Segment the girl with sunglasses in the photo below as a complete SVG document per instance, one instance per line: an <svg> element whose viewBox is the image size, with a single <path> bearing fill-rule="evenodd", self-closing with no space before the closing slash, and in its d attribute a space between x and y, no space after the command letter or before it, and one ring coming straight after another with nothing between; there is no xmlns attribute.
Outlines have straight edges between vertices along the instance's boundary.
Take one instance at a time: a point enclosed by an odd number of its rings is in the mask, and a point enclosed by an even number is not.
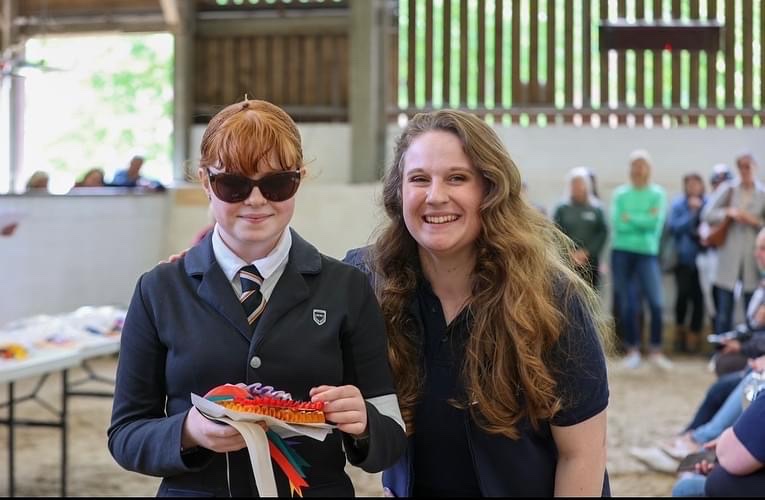
<svg viewBox="0 0 765 500"><path fill-rule="evenodd" d="M211 120L202 138L199 177L209 198L216 223L213 230L179 259L158 266L140 277L124 324L108 445L116 461L128 470L164 478L157 494L193 496L255 496L257 492L244 439L234 428L207 419L191 404L190 393L202 395L215 386L230 383L263 383L292 394L293 399L323 401L326 419L338 427L322 442L303 437L291 440L293 448L309 465L306 478L309 496L353 496L353 485L344 471L346 460L368 472L378 472L394 463L405 449L406 440L386 354L385 326L380 310L364 273L323 255L288 226L295 208L295 196L304 172L299 130L285 111L265 101L247 100L224 109ZM290 495L288 480L280 471L275 472L279 495Z"/></svg>
<svg viewBox="0 0 765 500"><path fill-rule="evenodd" d="M389 340L389 355L409 441L407 454L393 467L383 473L383 483L396 496L547 496L596 496L609 493L606 465L606 412L608 393L605 358L599 335L607 330L596 293L572 268L573 243L522 196L520 173L494 130L477 116L454 110L417 114L408 124L395 146L394 161L383 182L383 201L388 220L374 247L349 252L345 259L367 271L375 286L386 321Z"/></svg>

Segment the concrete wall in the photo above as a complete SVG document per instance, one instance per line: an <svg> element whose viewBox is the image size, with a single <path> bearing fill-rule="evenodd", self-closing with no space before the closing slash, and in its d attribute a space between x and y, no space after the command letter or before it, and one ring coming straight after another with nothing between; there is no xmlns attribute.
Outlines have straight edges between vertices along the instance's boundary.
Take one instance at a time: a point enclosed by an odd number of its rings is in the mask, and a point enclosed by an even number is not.
<svg viewBox="0 0 765 500"><path fill-rule="evenodd" d="M198 185L187 185L162 194L94 196L0 196L0 210L13 209L27 213L13 238L0 238L0 262L3 270L0 288L0 324L32 314L65 312L88 304L127 304L139 275L169 255L187 247L198 230L208 224L207 201ZM765 165L765 133L761 130L710 130L580 129L570 127L541 129L498 128L529 185L531 199L551 208L562 194L565 174L572 166L587 164L598 172L602 197L608 203L612 189L626 178L626 157L636 146L648 149L656 161L655 178L673 194L678 192L680 175L691 168L706 173L715 162L730 161L741 148L751 148ZM300 188L293 227L326 254L341 258L347 249L368 243L380 221L379 184L347 185L350 174L350 135L347 125L301 125L311 176ZM202 127L194 129L194 150L198 150ZM671 305L673 290L668 278L666 302ZM391 128L391 138L398 133L399 128Z"/></svg>
<svg viewBox="0 0 765 500"><path fill-rule="evenodd" d="M137 278L167 256L187 248L196 233L209 222L207 200L199 186L187 186L161 194L90 196L0 196L0 212L17 211L25 214L14 236L0 238L0 264L3 273L0 282L0 326L12 320L32 315L66 312L83 305L126 305L130 300ZM315 185L309 180L299 191L293 227L327 254L341 259L347 249L366 244L372 229L379 219L375 207L377 185Z"/></svg>
<svg viewBox="0 0 765 500"><path fill-rule="evenodd" d="M167 197L160 195L64 196L0 196L0 213L9 209L20 211L24 216L14 235L0 239L0 260L2 268L2 284L0 288L0 326L8 321L35 314L67 312L83 305L127 304L140 272L156 264L163 248L163 235L167 226Z"/></svg>
<svg viewBox="0 0 765 500"><path fill-rule="evenodd" d="M613 189L627 179L627 156L635 149L647 149L654 161L654 180L664 186L670 194L678 194L683 173L694 170L707 176L714 164L722 162L732 166L735 155L745 149L753 151L765 170L765 129L705 129L683 128L671 129L651 128L582 128L567 126L543 128L535 127L526 128L497 126L496 129L528 183L530 198L550 208L558 202L563 193L565 176L568 170L576 166L587 165L597 173L601 197L608 202ZM350 132L347 124L300 124L304 144L305 156L316 183L331 184L348 182L350 178ZM192 134L191 148L198 157L199 143L205 127L196 126ZM389 162L394 139L402 129L391 125L388 142Z"/></svg>

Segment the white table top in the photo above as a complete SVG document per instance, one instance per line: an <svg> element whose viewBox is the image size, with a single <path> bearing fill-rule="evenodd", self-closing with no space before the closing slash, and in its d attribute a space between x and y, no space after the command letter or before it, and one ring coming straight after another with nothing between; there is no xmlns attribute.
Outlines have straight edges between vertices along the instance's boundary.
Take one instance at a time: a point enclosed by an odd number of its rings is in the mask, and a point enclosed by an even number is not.
<svg viewBox="0 0 765 500"><path fill-rule="evenodd" d="M36 376L73 367L88 359L95 358L119 352L119 338L114 339L99 339L95 342L83 344L82 346L71 348L50 348L43 351L36 351L25 360L0 360L0 383L13 382L20 379Z"/></svg>
<svg viewBox="0 0 765 500"><path fill-rule="evenodd" d="M78 350L72 349L58 349L45 352L40 352L24 360L4 360L0 361L0 383L7 383L14 382L21 379L45 374L73 367L79 365L82 360L82 355Z"/></svg>
<svg viewBox="0 0 765 500"><path fill-rule="evenodd" d="M109 331L126 314L122 310L109 306L94 307L84 306L71 313L50 316L40 315L22 319L0 329L0 344L19 344L28 350L27 359L0 359L0 383L8 383L25 378L37 376L74 367L86 360L119 352L120 336L100 333Z"/></svg>

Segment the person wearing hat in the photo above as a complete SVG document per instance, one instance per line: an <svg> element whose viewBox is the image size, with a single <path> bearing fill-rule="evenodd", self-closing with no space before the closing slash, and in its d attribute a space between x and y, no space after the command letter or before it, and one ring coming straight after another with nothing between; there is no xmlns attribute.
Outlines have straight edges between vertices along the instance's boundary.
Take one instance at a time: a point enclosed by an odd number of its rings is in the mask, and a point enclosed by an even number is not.
<svg viewBox="0 0 765 500"><path fill-rule="evenodd" d="M733 175L730 169L725 163L719 163L714 166L712 172L710 176L710 183L712 188L712 192L716 190L718 186L724 182L729 181L733 179Z"/></svg>

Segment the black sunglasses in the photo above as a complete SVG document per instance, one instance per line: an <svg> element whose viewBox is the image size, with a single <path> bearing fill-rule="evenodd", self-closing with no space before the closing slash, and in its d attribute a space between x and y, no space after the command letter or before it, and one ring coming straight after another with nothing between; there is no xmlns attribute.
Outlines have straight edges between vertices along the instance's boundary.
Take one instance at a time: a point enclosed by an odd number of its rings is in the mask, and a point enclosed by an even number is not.
<svg viewBox="0 0 765 500"><path fill-rule="evenodd" d="M227 173L214 174L207 168L211 189L219 200L229 203L237 203L246 200L250 195L254 187L258 187L263 197L270 201L278 202L287 200L294 196L299 186L301 175L299 170L284 171L266 175L257 180L242 175Z"/></svg>

